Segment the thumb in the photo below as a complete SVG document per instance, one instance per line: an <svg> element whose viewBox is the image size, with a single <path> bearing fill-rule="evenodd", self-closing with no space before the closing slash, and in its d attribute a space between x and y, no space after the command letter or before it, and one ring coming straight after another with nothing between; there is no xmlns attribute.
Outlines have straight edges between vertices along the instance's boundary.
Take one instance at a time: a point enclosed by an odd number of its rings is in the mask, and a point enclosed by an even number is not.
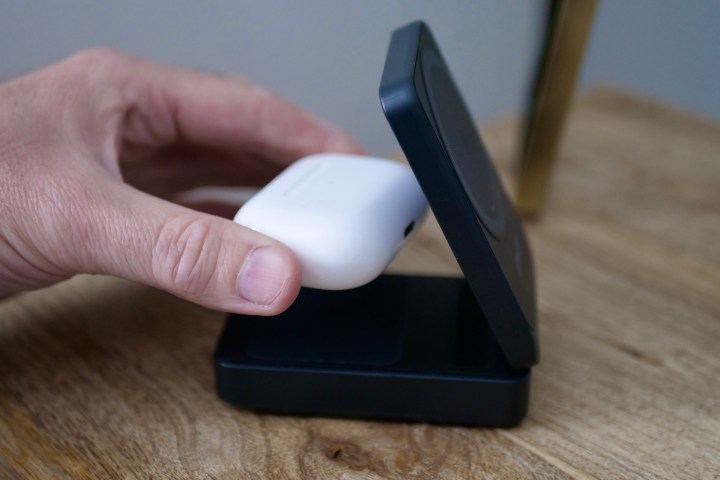
<svg viewBox="0 0 720 480"><path fill-rule="evenodd" d="M299 263L290 250L279 242L225 219L201 213L157 198L138 191L127 185L111 182L99 202L91 208L92 213L82 216L83 225L73 231L83 232L85 246L81 255L77 255L81 271L111 274L154 286L194 302L216 309L244 314L271 315L282 312L293 302L300 288L301 278Z"/></svg>

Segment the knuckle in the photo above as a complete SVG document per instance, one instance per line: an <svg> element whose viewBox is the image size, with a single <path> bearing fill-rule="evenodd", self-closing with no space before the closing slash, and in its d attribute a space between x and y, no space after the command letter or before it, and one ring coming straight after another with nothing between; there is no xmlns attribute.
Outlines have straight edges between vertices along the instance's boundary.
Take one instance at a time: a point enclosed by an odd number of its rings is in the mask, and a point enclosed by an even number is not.
<svg viewBox="0 0 720 480"><path fill-rule="evenodd" d="M209 290L220 264L221 236L211 219L199 218L189 218L179 217L166 222L160 230L155 243L153 255L153 272L156 277L160 277L164 283L168 284L178 293L188 295L201 295Z"/></svg>
<svg viewBox="0 0 720 480"><path fill-rule="evenodd" d="M107 90L99 87L113 84L128 70L129 56L119 51L103 47L97 47L79 51L58 64L55 74L55 80L73 91L83 95L100 90Z"/></svg>
<svg viewBox="0 0 720 480"><path fill-rule="evenodd" d="M106 66L121 63L125 55L117 50L105 47L94 47L92 48L84 49L74 54L67 59L67 64L71 65L83 71L90 67Z"/></svg>

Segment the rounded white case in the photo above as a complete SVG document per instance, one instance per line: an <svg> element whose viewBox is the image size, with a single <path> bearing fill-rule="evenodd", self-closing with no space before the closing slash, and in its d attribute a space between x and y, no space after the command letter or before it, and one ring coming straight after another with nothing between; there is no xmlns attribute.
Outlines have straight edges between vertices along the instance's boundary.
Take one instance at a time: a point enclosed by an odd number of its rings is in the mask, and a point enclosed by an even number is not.
<svg viewBox="0 0 720 480"><path fill-rule="evenodd" d="M350 289L368 283L382 273L401 247L417 228L427 212L427 201L411 169L397 162L379 158L345 154L320 154L309 156L295 162L269 183L254 196L237 212L234 221L284 243L296 254L302 266L303 286L328 290Z"/></svg>

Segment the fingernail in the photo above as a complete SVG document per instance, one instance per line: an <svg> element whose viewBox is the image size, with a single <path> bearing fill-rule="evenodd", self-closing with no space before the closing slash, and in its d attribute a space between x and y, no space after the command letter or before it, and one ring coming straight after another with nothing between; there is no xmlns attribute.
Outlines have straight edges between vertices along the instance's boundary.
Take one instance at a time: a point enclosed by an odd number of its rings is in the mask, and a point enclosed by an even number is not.
<svg viewBox="0 0 720 480"><path fill-rule="evenodd" d="M283 290L288 279L288 273L291 267L288 263L286 255L279 249L274 247L263 247L253 250L244 263L238 278L237 287L239 295L244 299L257 305L270 305Z"/></svg>

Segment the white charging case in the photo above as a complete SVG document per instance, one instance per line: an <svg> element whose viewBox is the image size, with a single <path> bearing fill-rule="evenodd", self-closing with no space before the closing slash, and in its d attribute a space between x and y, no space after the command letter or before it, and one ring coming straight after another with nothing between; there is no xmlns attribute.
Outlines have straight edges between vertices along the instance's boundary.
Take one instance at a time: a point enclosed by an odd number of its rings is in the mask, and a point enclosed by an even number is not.
<svg viewBox="0 0 720 480"><path fill-rule="evenodd" d="M264 187L237 212L233 221L285 243L297 255L302 267L302 286L329 290L344 290L364 285L380 275L406 241L419 226L427 211L426 199L411 169L407 166L387 159L345 154L318 154L302 158L290 166Z"/></svg>

